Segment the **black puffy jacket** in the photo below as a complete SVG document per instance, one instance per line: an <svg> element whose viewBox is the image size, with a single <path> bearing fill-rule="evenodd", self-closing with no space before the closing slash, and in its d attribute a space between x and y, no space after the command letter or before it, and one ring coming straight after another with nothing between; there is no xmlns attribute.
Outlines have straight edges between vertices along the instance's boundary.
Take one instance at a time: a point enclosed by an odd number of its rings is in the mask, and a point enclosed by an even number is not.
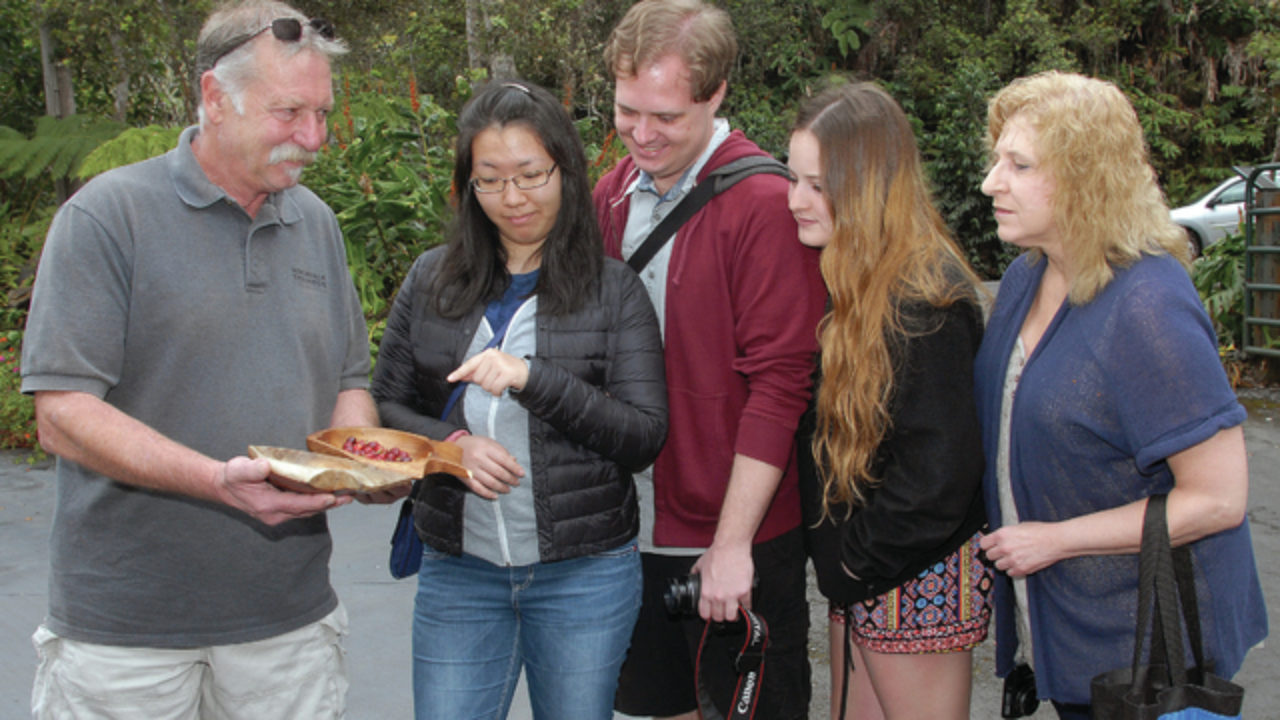
<svg viewBox="0 0 1280 720"><path fill-rule="evenodd" d="M639 531L636 493L631 473L649 465L660 451L667 431L667 403L660 329L645 289L633 272L620 262L606 258L595 294L585 307L563 317L537 313L537 355L530 360L529 380L523 390L512 395L529 413L530 449L540 558L544 561L567 559L618 547ZM465 426L463 402L458 402L444 421L440 417L453 386L444 377L460 365L483 316L484 306L477 306L461 320L440 317L427 290L445 248L436 248L419 256L396 297L380 347L372 389L384 425L440 439ZM415 487L415 526L426 544L446 553L461 554L463 506L468 488L450 475L430 475Z"/></svg>

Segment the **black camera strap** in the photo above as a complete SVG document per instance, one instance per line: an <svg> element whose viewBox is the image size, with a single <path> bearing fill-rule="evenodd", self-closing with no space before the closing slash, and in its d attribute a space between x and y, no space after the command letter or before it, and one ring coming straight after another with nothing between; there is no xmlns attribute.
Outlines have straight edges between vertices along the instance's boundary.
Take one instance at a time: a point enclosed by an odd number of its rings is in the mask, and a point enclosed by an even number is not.
<svg viewBox="0 0 1280 720"><path fill-rule="evenodd" d="M850 605L845 605L843 609L844 621L844 675L841 682L840 718L846 717L850 681L855 670L855 665L853 659L854 650L852 636L853 613Z"/></svg>
<svg viewBox="0 0 1280 720"><path fill-rule="evenodd" d="M729 716L729 720L749 720L753 717L759 698L759 693L764 671L765 650L768 644L768 627L764 618L739 605L739 613L746 630L743 645L734 658L735 670L739 674ZM703 651L709 631L713 623L708 622L704 628L697 655L695 671L699 712L702 720L726 720L716 707L702 679L701 668Z"/></svg>

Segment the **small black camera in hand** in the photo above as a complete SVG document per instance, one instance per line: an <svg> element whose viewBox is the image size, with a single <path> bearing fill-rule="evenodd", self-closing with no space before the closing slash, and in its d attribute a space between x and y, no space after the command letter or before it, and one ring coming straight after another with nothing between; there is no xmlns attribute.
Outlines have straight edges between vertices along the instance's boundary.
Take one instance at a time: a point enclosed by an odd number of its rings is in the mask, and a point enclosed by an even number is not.
<svg viewBox="0 0 1280 720"><path fill-rule="evenodd" d="M670 616L686 616L691 617L699 615L699 605L701 585L700 580L700 575L695 573L679 577L670 578L663 594L664 603ZM753 575L752 584L752 590L758 588L759 578Z"/></svg>
<svg viewBox="0 0 1280 720"><path fill-rule="evenodd" d="M1005 679L1003 688L1001 713L1003 718L1019 718L1028 716L1035 713L1040 703L1037 694L1035 676L1031 667L1025 664L1018 664Z"/></svg>
<svg viewBox="0 0 1280 720"><path fill-rule="evenodd" d="M700 574L691 574L681 577L671 578L663 595L664 602L669 614L673 616L694 616L698 614L698 606L700 595Z"/></svg>

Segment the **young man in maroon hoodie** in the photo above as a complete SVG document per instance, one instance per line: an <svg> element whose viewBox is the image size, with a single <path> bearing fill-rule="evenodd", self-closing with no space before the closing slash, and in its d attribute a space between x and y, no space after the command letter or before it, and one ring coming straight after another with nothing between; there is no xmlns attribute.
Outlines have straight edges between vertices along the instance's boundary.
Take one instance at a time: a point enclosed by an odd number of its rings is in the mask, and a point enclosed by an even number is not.
<svg viewBox="0 0 1280 720"><path fill-rule="evenodd" d="M787 202L788 182L782 177L761 172L738 182L689 218L640 272L663 327L670 410L668 441L651 471L636 479L641 488L641 539L645 576L644 603L621 678L616 708L629 715L696 717L695 658L705 622L736 619L739 604L756 611L769 625L766 667L758 694L757 718L806 718L809 693L805 560L794 454L794 433L809 396L818 322L826 300L815 251L801 246ZM708 174L732 160L766 153L716 115L727 90L727 77L738 51L729 15L698 0L646 0L633 6L611 35L604 57L615 80L615 126L630 154L598 182L593 195L608 254L627 260L654 228ZM725 658L731 638L710 632L708 643L725 643L725 649L707 647L701 678L710 698L728 715L739 673ZM692 573L700 575L699 617L669 617L662 599L670 580Z"/></svg>

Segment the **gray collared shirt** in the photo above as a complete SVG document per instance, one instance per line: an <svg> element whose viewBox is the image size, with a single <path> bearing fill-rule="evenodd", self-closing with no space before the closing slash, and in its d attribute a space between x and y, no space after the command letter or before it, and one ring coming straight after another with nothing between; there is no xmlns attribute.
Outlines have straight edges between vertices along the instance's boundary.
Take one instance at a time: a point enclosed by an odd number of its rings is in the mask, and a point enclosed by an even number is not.
<svg viewBox="0 0 1280 720"><path fill-rule="evenodd" d="M666 193L659 193L651 175L642 170L638 177L626 191L631 204L621 246L623 258L627 259L635 252L649 234L696 185L696 178L714 152L731 133L728 120L717 118L714 122L714 129L708 145L694 163ZM634 475L637 488L640 512L639 544L642 551L674 555L700 555L705 548L654 547L653 535L655 517L652 467ZM640 276L652 302L665 338L665 296L668 267L675 239L665 244L642 270Z"/></svg>

